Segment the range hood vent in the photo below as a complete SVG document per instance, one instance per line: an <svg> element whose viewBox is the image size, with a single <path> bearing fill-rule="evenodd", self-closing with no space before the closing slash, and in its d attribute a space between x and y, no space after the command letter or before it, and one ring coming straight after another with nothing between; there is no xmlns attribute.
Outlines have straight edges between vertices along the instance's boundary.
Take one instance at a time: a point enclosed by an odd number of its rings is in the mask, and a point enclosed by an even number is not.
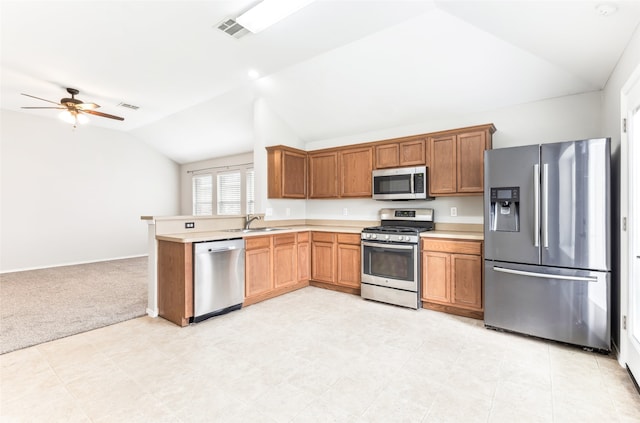
<svg viewBox="0 0 640 423"><path fill-rule="evenodd" d="M218 29L227 34L237 39L239 39L250 32L244 27L231 18L227 18L222 21L216 25Z"/></svg>

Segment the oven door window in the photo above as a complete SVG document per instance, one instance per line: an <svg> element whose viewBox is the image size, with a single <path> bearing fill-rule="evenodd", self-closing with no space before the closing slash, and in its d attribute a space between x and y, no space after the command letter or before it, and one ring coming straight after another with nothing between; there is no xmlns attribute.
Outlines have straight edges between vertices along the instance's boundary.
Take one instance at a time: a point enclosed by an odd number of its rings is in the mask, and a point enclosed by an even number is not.
<svg viewBox="0 0 640 423"><path fill-rule="evenodd" d="M364 273L373 276L410 282L414 282L414 248L401 250L390 248L383 246L378 247L364 246Z"/></svg>
<svg viewBox="0 0 640 423"><path fill-rule="evenodd" d="M408 194L412 193L411 182L412 174L400 174L402 175L379 176L375 176L373 186L374 194Z"/></svg>

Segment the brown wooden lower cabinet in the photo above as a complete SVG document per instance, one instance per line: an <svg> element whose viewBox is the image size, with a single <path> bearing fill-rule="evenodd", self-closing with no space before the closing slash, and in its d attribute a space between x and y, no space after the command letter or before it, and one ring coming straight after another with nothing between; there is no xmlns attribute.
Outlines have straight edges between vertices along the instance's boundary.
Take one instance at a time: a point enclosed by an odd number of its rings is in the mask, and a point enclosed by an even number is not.
<svg viewBox="0 0 640 423"><path fill-rule="evenodd" d="M157 279L158 311L160 316L180 326L186 326L193 315L193 258L192 243L182 243L159 240L157 250Z"/></svg>
<svg viewBox="0 0 640 423"><path fill-rule="evenodd" d="M247 306L291 291L309 285L309 265L308 260L309 243L308 232L300 234L289 233L265 236L254 236L245 238L245 299L243 304Z"/></svg>
<svg viewBox="0 0 640 423"><path fill-rule="evenodd" d="M255 297L270 292L273 288L272 268L271 259L271 236L252 237L245 239L245 299Z"/></svg>
<svg viewBox="0 0 640 423"><path fill-rule="evenodd" d="M483 274L482 241L438 239L422 239L422 297L423 307L479 319L483 319Z"/></svg>
<svg viewBox="0 0 640 423"><path fill-rule="evenodd" d="M299 232L297 235L297 249L298 271L298 282L308 282L311 276L311 255L310 232Z"/></svg>
<svg viewBox="0 0 640 423"><path fill-rule="evenodd" d="M360 234L324 232L312 232L312 254L311 261L312 265L311 280L314 285L356 294L360 294L361 265Z"/></svg>

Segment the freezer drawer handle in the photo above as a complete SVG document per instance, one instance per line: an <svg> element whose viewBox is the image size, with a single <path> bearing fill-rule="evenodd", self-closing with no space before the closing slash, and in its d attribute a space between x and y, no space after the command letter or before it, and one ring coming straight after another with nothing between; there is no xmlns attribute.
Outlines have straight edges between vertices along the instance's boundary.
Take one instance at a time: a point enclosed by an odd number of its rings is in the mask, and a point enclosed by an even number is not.
<svg viewBox="0 0 640 423"><path fill-rule="evenodd" d="M543 278L547 279L570 280L574 281L597 282L597 278L587 277L570 276L547 274L539 273L508 269L493 266L493 270L498 272L514 274L533 277Z"/></svg>

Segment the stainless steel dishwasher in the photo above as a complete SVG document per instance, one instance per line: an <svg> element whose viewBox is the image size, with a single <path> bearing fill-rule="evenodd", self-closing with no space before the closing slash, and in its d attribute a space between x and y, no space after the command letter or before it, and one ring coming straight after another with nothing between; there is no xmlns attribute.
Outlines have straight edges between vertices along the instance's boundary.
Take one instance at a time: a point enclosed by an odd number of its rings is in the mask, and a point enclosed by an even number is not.
<svg viewBox="0 0 640 423"><path fill-rule="evenodd" d="M196 323L213 316L223 314L241 308L244 297L245 261L245 248L243 239L232 239L228 240L194 243L194 315L193 322Z"/></svg>

